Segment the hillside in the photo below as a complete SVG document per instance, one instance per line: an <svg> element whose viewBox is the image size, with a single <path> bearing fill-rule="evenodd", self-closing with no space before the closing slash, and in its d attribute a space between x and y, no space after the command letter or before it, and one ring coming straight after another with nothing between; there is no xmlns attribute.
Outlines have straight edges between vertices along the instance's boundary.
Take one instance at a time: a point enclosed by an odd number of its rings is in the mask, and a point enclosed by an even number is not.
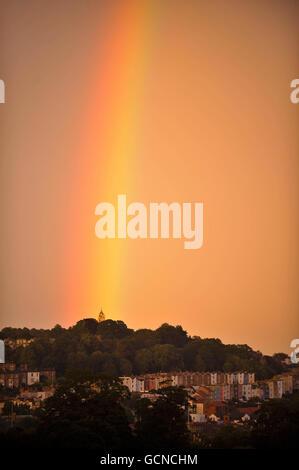
<svg viewBox="0 0 299 470"><path fill-rule="evenodd" d="M27 364L32 368L39 368L55 367L58 377L64 376L68 370L89 370L95 373L105 373L111 376L120 376L134 374L142 374L151 372L187 370L192 371L220 371L229 372L240 370L255 372L258 379L265 379L283 371L285 367L282 361L284 354L276 354L271 357L254 350L247 345L223 344L220 339L195 337L190 337L181 326L173 326L165 323L155 330L146 329L132 330L122 321L105 320L99 323L94 318L87 318L80 321L72 327L65 329L58 325L48 330L9 328L4 328L0 333L0 338L5 340L24 339L32 340L26 347L12 344L6 346L6 361L12 361L18 364Z"/></svg>

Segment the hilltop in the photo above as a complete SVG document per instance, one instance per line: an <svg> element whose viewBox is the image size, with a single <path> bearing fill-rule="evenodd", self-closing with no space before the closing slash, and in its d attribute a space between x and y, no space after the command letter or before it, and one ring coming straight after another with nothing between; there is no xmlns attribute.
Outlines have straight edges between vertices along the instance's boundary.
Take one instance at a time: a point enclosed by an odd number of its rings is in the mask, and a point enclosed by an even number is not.
<svg viewBox="0 0 299 470"><path fill-rule="evenodd" d="M165 323L155 330L147 329L132 330L122 321L106 320L99 322L92 318L84 318L71 327L66 329L57 324L53 329L3 328L0 333L0 338L6 341L6 361L12 361L18 364L27 364L33 368L44 368L55 367L58 377L64 376L69 370L89 370L94 373L103 373L113 376L140 374L162 371L216 371L231 372L239 370L255 372L257 379L266 379L284 371L286 367L283 361L287 356L282 353L267 356L245 344L223 344L219 338L202 338L198 336L191 337L180 325L174 326ZM21 339L25 341L15 341Z"/></svg>

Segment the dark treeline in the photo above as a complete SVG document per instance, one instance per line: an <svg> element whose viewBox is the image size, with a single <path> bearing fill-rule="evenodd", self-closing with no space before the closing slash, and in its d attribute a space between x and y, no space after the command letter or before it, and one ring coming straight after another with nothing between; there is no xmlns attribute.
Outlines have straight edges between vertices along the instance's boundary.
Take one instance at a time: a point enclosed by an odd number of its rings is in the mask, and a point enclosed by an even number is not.
<svg viewBox="0 0 299 470"><path fill-rule="evenodd" d="M271 357L253 350L247 345L225 345L218 339L190 337L182 327L164 324L155 330L145 329L135 330L129 329L123 321L106 320L99 323L94 319L88 318L78 322L75 326L65 329L58 324L52 329L46 330L10 328L4 328L0 333L0 339L14 339L18 338L29 339L35 338L27 347L6 348L6 360L15 362L19 365L26 364L32 368L44 369L50 367L55 367L58 377L63 377L69 370L88 370L95 374L102 373L112 376L119 376L164 371L221 371L228 372L240 370L255 372L258 379L270 378L274 375L283 371L284 367L281 361L285 354L277 354Z"/></svg>

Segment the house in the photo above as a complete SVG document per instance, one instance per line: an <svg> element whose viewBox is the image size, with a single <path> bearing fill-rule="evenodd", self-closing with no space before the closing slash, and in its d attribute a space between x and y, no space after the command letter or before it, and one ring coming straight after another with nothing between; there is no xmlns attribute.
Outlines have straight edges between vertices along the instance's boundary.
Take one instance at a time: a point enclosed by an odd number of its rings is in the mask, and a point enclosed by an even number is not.
<svg viewBox="0 0 299 470"><path fill-rule="evenodd" d="M38 371L28 371L27 374L27 385L29 385L29 386L34 384L40 382L40 372Z"/></svg>
<svg viewBox="0 0 299 470"><path fill-rule="evenodd" d="M37 370L28 370L28 365L22 365L17 368L15 363L2 363L0 369L0 385L9 388L14 388L18 387L22 385L32 385L39 382L42 375L48 377L52 377L52 383L54 382L56 374L54 369L45 370L41 372Z"/></svg>
<svg viewBox="0 0 299 470"><path fill-rule="evenodd" d="M226 373L225 376L225 383L231 385L234 383L234 374L230 373Z"/></svg>
<svg viewBox="0 0 299 470"><path fill-rule="evenodd" d="M190 413L189 418L190 416L190 421L197 423L202 423L206 422L206 416L204 414L196 413Z"/></svg>
<svg viewBox="0 0 299 470"><path fill-rule="evenodd" d="M252 385L248 383L247 384L243 384L241 387L241 398L245 399L246 400L250 400L248 399L252 398Z"/></svg>
<svg viewBox="0 0 299 470"><path fill-rule="evenodd" d="M214 373L210 373L210 384L212 385L216 385L217 383L217 372L212 372Z"/></svg>
<svg viewBox="0 0 299 470"><path fill-rule="evenodd" d="M27 339L19 338L15 339L5 338L4 341L5 345L11 348L11 349L15 349L19 347L23 347L24 348L34 341L34 339Z"/></svg>
<svg viewBox="0 0 299 470"><path fill-rule="evenodd" d="M195 394L188 400L190 412L193 414L204 414L204 404L196 394Z"/></svg>
<svg viewBox="0 0 299 470"><path fill-rule="evenodd" d="M132 378L130 377L120 377L121 382L122 380L123 385L127 387L131 393L133 391L132 388Z"/></svg>
<svg viewBox="0 0 299 470"><path fill-rule="evenodd" d="M138 392L144 392L144 378L142 377L138 377L133 379L133 388L135 385L135 391Z"/></svg>
<svg viewBox="0 0 299 470"><path fill-rule="evenodd" d="M255 373L248 373L248 383L253 384L255 381Z"/></svg>

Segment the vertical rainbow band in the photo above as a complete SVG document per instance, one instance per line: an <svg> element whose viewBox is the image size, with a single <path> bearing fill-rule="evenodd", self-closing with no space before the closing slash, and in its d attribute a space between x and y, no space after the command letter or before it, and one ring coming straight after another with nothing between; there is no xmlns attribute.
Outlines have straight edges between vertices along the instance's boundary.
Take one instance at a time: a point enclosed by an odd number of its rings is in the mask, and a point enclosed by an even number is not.
<svg viewBox="0 0 299 470"><path fill-rule="evenodd" d="M87 118L83 126L83 132L74 180L74 192L69 213L71 227L74 220L80 220L72 234L67 254L67 303L65 307L68 322L73 324L74 318L72 312L81 312L81 315L95 316L100 306L113 318L120 317L122 308L122 286L128 260L126 256L126 245L124 240L95 240L94 226L96 221L91 225L90 221L97 204L102 201L116 202L117 194L131 192L133 187L135 162L138 157L138 141L141 130L143 99L153 37L152 29L156 0L122 0L115 4L105 31L105 48L101 47L100 55L94 76L95 80L91 88L91 99L88 105Z"/></svg>

